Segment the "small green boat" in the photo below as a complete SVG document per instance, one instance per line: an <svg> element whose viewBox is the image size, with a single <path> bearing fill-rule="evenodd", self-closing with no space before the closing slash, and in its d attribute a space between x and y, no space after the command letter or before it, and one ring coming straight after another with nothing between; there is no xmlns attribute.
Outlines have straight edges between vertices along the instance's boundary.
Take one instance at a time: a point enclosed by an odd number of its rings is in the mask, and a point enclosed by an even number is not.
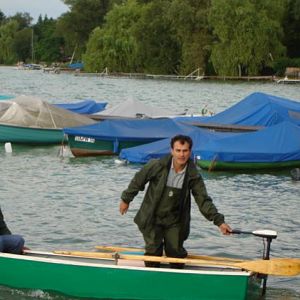
<svg viewBox="0 0 300 300"><path fill-rule="evenodd" d="M112 155L116 155L123 149L129 148L152 142L154 140L144 140L143 142L133 141L122 141L118 142L116 148L116 142L111 140L98 140L92 137L88 137L72 135L68 135L68 144L73 155L77 157L90 156Z"/></svg>
<svg viewBox="0 0 300 300"><path fill-rule="evenodd" d="M61 293L69 296L93 299L141 299L190 300L194 299L209 300L213 299L232 300L258 299L261 292L260 286L261 282L257 274L236 268L217 266L193 266L186 265L184 269L173 269L166 265L161 265L161 268L145 268L142 260L138 263L125 259L120 265L115 259L95 258L86 258L43 252L28 251L23 255L0 253L0 262L1 268L0 285L21 289L40 290Z"/></svg>
<svg viewBox="0 0 300 300"><path fill-rule="evenodd" d="M272 162L268 163L266 162L262 163L254 162L248 163L250 162L231 162L217 161L201 160L197 160L197 165L203 169L206 169L211 171L222 170L234 171L243 170L253 171L264 170L281 170L287 168L293 168L300 167L300 160L281 162Z"/></svg>
<svg viewBox="0 0 300 300"><path fill-rule="evenodd" d="M63 133L62 129L40 128L26 127L0 124L0 142L7 142L25 144L58 144L66 140Z"/></svg>
<svg viewBox="0 0 300 300"><path fill-rule="evenodd" d="M23 96L19 96L10 101L0 101L0 142L3 143L9 142L23 144L34 144L38 145L42 144L59 144L66 139L62 129L67 126L71 127L95 124L96 122L87 117L50 104L42 99L35 97Z"/></svg>
<svg viewBox="0 0 300 300"><path fill-rule="evenodd" d="M90 125L63 129L64 133L68 136L69 146L74 156L114 155L118 155L122 149L129 148L153 142L173 136L177 134L187 134L193 131L195 127L182 124L172 119L164 118L160 118L156 119L125 119L107 120Z"/></svg>
<svg viewBox="0 0 300 300"><path fill-rule="evenodd" d="M232 135L212 138L207 143L202 145L202 148L198 151L197 156L198 165L202 168L212 170L273 170L287 168L294 168L300 166L300 127L290 122L282 122L255 132L245 133L240 133Z"/></svg>

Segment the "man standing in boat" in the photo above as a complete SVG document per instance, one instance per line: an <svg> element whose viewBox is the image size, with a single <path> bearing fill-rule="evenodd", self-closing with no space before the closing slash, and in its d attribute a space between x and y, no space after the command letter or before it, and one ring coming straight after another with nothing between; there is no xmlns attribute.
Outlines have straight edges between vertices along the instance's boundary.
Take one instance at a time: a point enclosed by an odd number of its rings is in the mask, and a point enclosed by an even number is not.
<svg viewBox="0 0 300 300"><path fill-rule="evenodd" d="M0 252L10 253L17 254L21 254L23 253L24 245L24 240L22 236L18 235L13 235L8 228L4 220L4 218L0 207Z"/></svg>
<svg viewBox="0 0 300 300"><path fill-rule="evenodd" d="M120 212L123 216L127 211L130 203L139 192L144 190L146 184L149 183L149 185L141 206L134 220L142 233L145 241L145 255L154 256L162 256L164 249L167 257L184 258L188 255L183 246L184 241L188 238L190 229L191 193L204 217L218 226L221 232L226 235L231 233L231 229L229 225L225 223L224 216L220 214L207 193L205 185L202 178L198 173L196 166L190 157L193 142L190 137L182 135L177 135L171 139L171 154L158 160L152 160L144 166L141 170L137 172L127 188L121 195ZM160 263L152 262L146 262L145 265L151 267L158 267ZM175 265L175 267L180 267L180 265Z"/></svg>

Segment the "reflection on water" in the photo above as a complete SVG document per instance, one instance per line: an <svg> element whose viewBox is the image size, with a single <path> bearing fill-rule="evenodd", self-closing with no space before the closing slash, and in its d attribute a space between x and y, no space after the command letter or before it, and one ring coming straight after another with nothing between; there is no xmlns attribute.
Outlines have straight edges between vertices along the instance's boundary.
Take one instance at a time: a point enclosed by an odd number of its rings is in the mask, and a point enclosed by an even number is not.
<svg viewBox="0 0 300 300"><path fill-rule="evenodd" d="M47 292L39 290L33 290L27 291L29 290L11 289L6 287L0 286L0 300L28 300L32 299L55 300L84 300L85 298L70 297L56 293L52 292ZM281 289L270 287L267 290L267 294L260 299L269 300L299 300L300 294L295 293L295 291L287 289Z"/></svg>
<svg viewBox="0 0 300 300"><path fill-rule="evenodd" d="M59 146L35 147L12 145L13 153L5 153L3 144L0 144L1 207L11 230L24 235L28 247L38 250L93 250L95 245L129 245L143 246L142 238L133 222L133 218L142 200L143 193L138 195L125 216L120 216L118 210L120 194L136 171L141 167L137 165L117 165L114 157L88 158L58 157ZM43 97L54 103L69 102L79 99L91 98L101 101L106 101L113 105L129 98L134 98L150 104L179 111L186 108L198 113L206 103L212 111L218 112L230 106L252 92L259 91L299 100L299 87L272 83L183 82L144 80L77 77L67 74L45 74L38 71L19 71L8 68L0 68L0 94L31 94ZM271 255L275 257L299 257L300 224L299 217L299 208L300 182L293 182L288 171L263 173L259 172L245 173L212 172L202 171L208 190L219 210L225 214L227 222L234 228L245 230L270 229L278 231L278 238L272 242ZM261 258L263 246L262 239L253 236L245 235L225 237L220 234L217 228L204 219L193 203L191 233L186 245L188 250L208 255L231 256L245 258ZM266 300L294 300L300 298L300 276L288 278L270 277L268 281L269 287ZM0 287L0 299L71 299L63 296L36 291L28 292Z"/></svg>

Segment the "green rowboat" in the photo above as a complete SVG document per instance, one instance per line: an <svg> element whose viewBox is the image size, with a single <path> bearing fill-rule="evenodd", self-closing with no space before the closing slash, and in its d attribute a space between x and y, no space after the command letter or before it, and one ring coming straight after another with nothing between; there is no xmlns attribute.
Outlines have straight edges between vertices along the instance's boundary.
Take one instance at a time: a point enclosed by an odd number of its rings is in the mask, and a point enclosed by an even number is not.
<svg viewBox="0 0 300 300"><path fill-rule="evenodd" d="M7 286L12 288L51 291L75 297L83 297L91 299L158 299L173 300L212 299L233 300L258 299L260 294L260 285L261 281L255 273L247 272L237 268L217 266L192 266L186 265L184 269L172 269L167 265L163 265L159 268L145 268L142 261L137 263L129 260L118 260L110 259L82 258L74 256L68 256L46 252L27 251L25 255L19 255L0 253L0 262L1 268L0 285Z"/></svg>
<svg viewBox="0 0 300 300"><path fill-rule="evenodd" d="M195 130L195 127L182 124L172 119L164 118L159 118L157 119L125 119L107 120L95 124L84 126L68 128L63 128L64 133L69 136L68 137L70 148L74 156L114 155L118 155L122 149L129 148L146 144L171 137L177 134L187 134Z"/></svg>
<svg viewBox="0 0 300 300"><path fill-rule="evenodd" d="M29 144L33 145L36 144L40 145L47 144L58 144L66 140L63 133L62 129L42 128L26 127L20 126L8 125L0 124L0 142L9 142L14 143Z"/></svg>
<svg viewBox="0 0 300 300"><path fill-rule="evenodd" d="M80 136L68 135L68 143L71 151L74 156L89 156L112 155L117 155L122 149L129 148L133 147L152 142L154 140L145 141L141 142L135 141L120 141L116 150L115 141L103 140L98 140L94 138Z"/></svg>
<svg viewBox="0 0 300 300"><path fill-rule="evenodd" d="M247 170L251 171L251 170L255 171L260 170L279 170L287 168L291 168L300 167L300 162L299 160L280 162L245 162L227 162L215 160L216 161L202 160L197 160L197 165L203 169L206 169L210 171L221 170L231 170L235 171L240 170Z"/></svg>
<svg viewBox="0 0 300 300"><path fill-rule="evenodd" d="M37 97L23 96L19 96L10 101L0 101L0 142L3 143L9 142L13 143L37 145L44 144L59 144L65 139L63 131L63 127L72 127L95 124L96 122L87 117L53 105Z"/></svg>

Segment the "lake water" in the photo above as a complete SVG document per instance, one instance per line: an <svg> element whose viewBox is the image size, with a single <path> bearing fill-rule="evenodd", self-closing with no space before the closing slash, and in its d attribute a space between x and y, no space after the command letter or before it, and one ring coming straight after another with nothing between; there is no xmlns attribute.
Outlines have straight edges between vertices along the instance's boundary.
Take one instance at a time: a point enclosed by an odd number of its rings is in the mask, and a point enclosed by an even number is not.
<svg viewBox="0 0 300 300"><path fill-rule="evenodd" d="M75 158L68 155L62 158L58 156L59 146L35 147L13 145L13 154L5 153L3 144L0 144L0 204L8 225L12 232L21 234L25 237L27 246L34 250L80 250L93 251L95 245L112 245L143 246L142 236L133 222L133 218L142 200L142 193L133 202L127 215L119 216L118 208L120 195L140 165L117 165L114 158ZM276 83L240 82L217 82L203 81L199 82L144 80L117 78L82 77L69 74L46 74L41 71L16 70L10 67L0 67L0 95L33 95L42 97L52 103L72 102L82 99L93 99L114 105L131 98L166 109L171 109L179 112L189 108L189 112L198 113L207 104L209 109L217 113L236 103L250 93L259 91L300 101L300 85L281 85ZM271 257L300 257L300 235L300 182L293 182L288 171L264 174L230 173L225 172L211 173L202 171L208 191L220 211L225 214L227 222L234 228L245 230L270 229L278 231L278 238L271 243ZM193 204L192 215L191 234L185 245L189 251L210 255L235 256L245 258L261 258L263 244L261 239L253 236L222 236L216 227L204 219ZM300 300L300 276L295 277L269 277L266 300ZM38 291L23 291L0 287L0 299L10 300L21 299L49 299L70 300L70 298Z"/></svg>

